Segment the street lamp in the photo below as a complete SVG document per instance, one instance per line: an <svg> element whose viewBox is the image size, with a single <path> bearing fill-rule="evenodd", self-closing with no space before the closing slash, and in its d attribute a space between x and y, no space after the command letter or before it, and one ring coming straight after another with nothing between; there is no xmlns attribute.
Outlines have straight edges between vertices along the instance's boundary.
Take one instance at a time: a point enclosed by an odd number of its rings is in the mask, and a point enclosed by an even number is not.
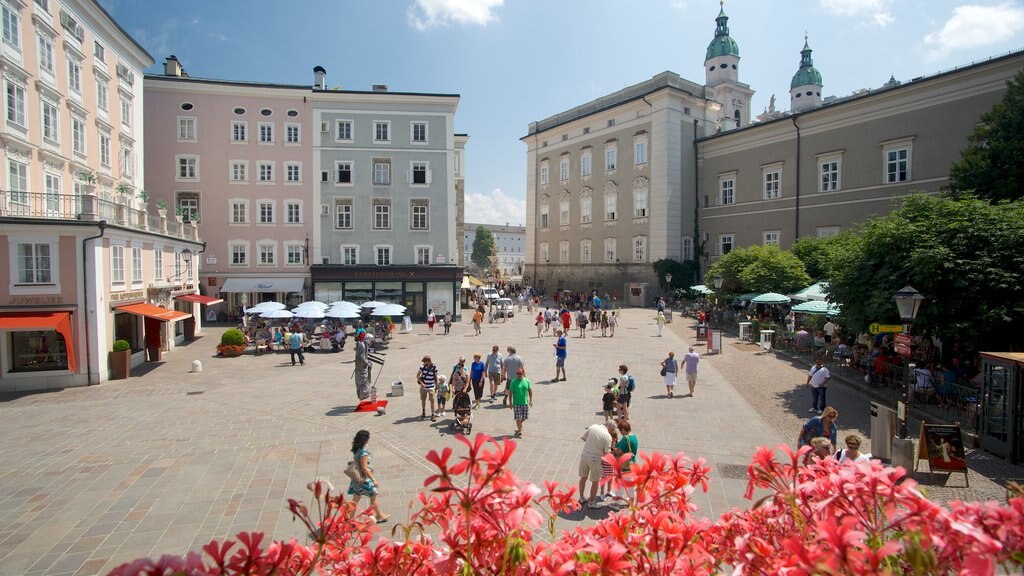
<svg viewBox="0 0 1024 576"><path fill-rule="evenodd" d="M671 284L673 276L670 272L665 274L665 280L668 287L668 289L671 293L672 288Z"/></svg>
<svg viewBox="0 0 1024 576"><path fill-rule="evenodd" d="M907 285L896 293L894 297L900 316L903 321L903 334L908 335L910 331L910 326L916 317L924 300L924 296L911 286ZM905 383L904 416L901 421L900 430L900 438L904 439L908 438L907 422L911 401L913 397L913 380L911 376L911 367L908 356L905 369Z"/></svg>
<svg viewBox="0 0 1024 576"><path fill-rule="evenodd" d="M715 288L715 313L716 319L717 317L717 308L719 304L719 292L724 282L724 278L720 275L713 276L713 284ZM716 326L717 324L717 319L716 320Z"/></svg>

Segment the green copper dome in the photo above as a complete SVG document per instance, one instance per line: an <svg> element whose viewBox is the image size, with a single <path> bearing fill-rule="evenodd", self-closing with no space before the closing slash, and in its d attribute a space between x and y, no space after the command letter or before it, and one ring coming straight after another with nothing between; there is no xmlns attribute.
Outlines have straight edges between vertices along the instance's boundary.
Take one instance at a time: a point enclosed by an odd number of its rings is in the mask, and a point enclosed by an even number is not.
<svg viewBox="0 0 1024 576"><path fill-rule="evenodd" d="M791 83L791 89L805 85L813 85L822 86L822 78L820 73L813 65L813 61L811 55L812 51L809 46L805 37L805 45L801 53L801 62L799 70L793 77Z"/></svg>
<svg viewBox="0 0 1024 576"><path fill-rule="evenodd" d="M716 19L716 28L715 37L709 45L706 54L706 61L719 56L740 56L738 45L729 35L728 18L724 12L724 5Z"/></svg>

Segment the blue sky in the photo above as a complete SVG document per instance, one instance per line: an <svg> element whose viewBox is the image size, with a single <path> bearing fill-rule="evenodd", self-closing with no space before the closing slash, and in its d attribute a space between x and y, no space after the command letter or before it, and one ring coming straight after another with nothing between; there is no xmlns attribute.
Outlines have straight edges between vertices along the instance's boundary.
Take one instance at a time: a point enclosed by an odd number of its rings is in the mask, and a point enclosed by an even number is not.
<svg viewBox="0 0 1024 576"><path fill-rule="evenodd" d="M705 49L713 37L718 0L259 0L100 0L101 4L158 62L149 72L160 72L164 57L174 53L193 77L311 85L314 65L328 69L328 86L367 91L375 83L388 84L391 90L461 94L455 131L468 134L466 221L525 224L525 145L519 141L531 123L668 70L702 83ZM728 0L724 7L741 54L740 79L756 90L752 108L755 116L763 111L774 93L778 109L787 108L789 82L798 67L805 31L824 84L822 95L843 96L862 88L879 88L892 74L900 81L931 74L1024 47L1024 4L1018 0Z"/></svg>

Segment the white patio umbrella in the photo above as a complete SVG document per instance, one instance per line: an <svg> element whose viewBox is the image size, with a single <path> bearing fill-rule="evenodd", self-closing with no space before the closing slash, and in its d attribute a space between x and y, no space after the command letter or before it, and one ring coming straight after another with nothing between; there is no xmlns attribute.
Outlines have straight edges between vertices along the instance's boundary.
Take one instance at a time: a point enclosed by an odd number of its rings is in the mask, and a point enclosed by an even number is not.
<svg viewBox="0 0 1024 576"><path fill-rule="evenodd" d="M298 304L295 309L303 308L301 309L312 308L322 310L326 310L330 306L322 302L316 301L309 301Z"/></svg>
<svg viewBox="0 0 1024 576"><path fill-rule="evenodd" d="M371 316L404 316L406 311L406 307L396 304L387 304L387 305L376 307L371 314Z"/></svg>
<svg viewBox="0 0 1024 576"><path fill-rule="evenodd" d="M292 312L282 309L278 309L274 310L269 310L262 313L260 315L261 318L274 319L289 319L295 316Z"/></svg>
<svg viewBox="0 0 1024 576"><path fill-rule="evenodd" d="M324 312L325 317L345 319L355 319L361 317L361 313L357 310L350 310L342 308L332 307Z"/></svg>
<svg viewBox="0 0 1024 576"><path fill-rule="evenodd" d="M321 319L326 316L325 311L313 308L308 308L304 309L298 309L293 312L296 317L310 319Z"/></svg>
<svg viewBox="0 0 1024 576"><path fill-rule="evenodd" d="M362 303L360 306L364 308L374 308L388 304L387 302L373 301L373 300Z"/></svg>
<svg viewBox="0 0 1024 576"><path fill-rule="evenodd" d="M784 304L790 302L790 297L778 293L770 292L752 298L751 302L757 304Z"/></svg>
<svg viewBox="0 0 1024 576"><path fill-rule="evenodd" d="M331 308L348 308L356 310L360 309L359 305L352 302L341 300L328 303Z"/></svg>
<svg viewBox="0 0 1024 576"><path fill-rule="evenodd" d="M690 287L691 290L698 293L706 295L712 294L713 290L709 289L706 285L701 284L695 285Z"/></svg>
<svg viewBox="0 0 1024 576"><path fill-rule="evenodd" d="M278 302L266 301L255 305L245 310L245 313L250 314L258 314L273 310L281 310L286 308L286 305Z"/></svg>

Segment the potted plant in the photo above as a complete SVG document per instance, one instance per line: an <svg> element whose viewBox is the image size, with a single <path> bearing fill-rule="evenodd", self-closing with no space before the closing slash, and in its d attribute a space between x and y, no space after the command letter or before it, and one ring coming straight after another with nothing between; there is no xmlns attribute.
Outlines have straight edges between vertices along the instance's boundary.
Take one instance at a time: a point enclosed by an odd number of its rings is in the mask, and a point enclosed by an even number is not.
<svg viewBox="0 0 1024 576"><path fill-rule="evenodd" d="M131 355L131 347L129 342L125 340L116 340L113 344L112 351L110 355L111 380L127 379L130 375Z"/></svg>
<svg viewBox="0 0 1024 576"><path fill-rule="evenodd" d="M167 213L167 202L163 199L159 199L156 203L157 210L160 217L165 218Z"/></svg>
<svg viewBox="0 0 1024 576"><path fill-rule="evenodd" d="M142 204L147 204L151 196L149 192L144 189L139 189L137 193L137 197L144 203Z"/></svg>
<svg viewBox="0 0 1024 576"><path fill-rule="evenodd" d="M96 174L92 171L80 171L78 174L78 178L81 183L93 185L97 182L97 178Z"/></svg>
<svg viewBox="0 0 1024 576"><path fill-rule="evenodd" d="M176 221L179 223L182 223L184 219L184 211L183 209L180 205L176 207L175 214Z"/></svg>
<svg viewBox="0 0 1024 576"><path fill-rule="evenodd" d="M241 356L245 350L245 337L241 330L235 329L228 329L223 334L221 338L221 342L217 347L218 356L229 357L234 357Z"/></svg>
<svg viewBox="0 0 1024 576"><path fill-rule="evenodd" d="M131 185L123 181L118 183L115 189L118 193L127 196L131 193Z"/></svg>

